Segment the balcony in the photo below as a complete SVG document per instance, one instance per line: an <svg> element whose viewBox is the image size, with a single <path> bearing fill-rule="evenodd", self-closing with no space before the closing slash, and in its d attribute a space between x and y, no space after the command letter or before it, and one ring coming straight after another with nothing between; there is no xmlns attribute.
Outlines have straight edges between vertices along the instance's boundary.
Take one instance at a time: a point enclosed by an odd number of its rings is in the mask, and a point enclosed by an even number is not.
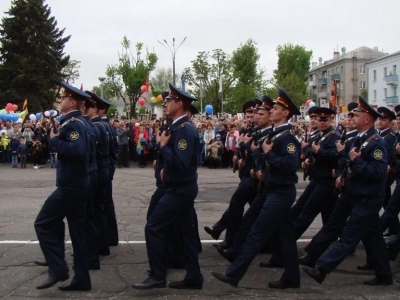
<svg viewBox="0 0 400 300"><path fill-rule="evenodd" d="M398 96L393 96L391 97L387 97L386 100L386 104L389 105L395 105L399 104L399 101Z"/></svg>
<svg viewBox="0 0 400 300"><path fill-rule="evenodd" d="M319 92L318 95L319 98L325 98L326 100L327 96L327 92L326 91L324 92Z"/></svg>
<svg viewBox="0 0 400 300"><path fill-rule="evenodd" d="M339 74L333 74L332 76L331 74L331 79L334 80L340 80L341 75Z"/></svg>
<svg viewBox="0 0 400 300"><path fill-rule="evenodd" d="M309 81L309 87L316 87L317 83L316 85L316 81Z"/></svg>
<svg viewBox="0 0 400 300"><path fill-rule="evenodd" d="M386 83L389 85L397 85L398 83L398 75L390 75L386 77Z"/></svg>
<svg viewBox="0 0 400 300"><path fill-rule="evenodd" d="M324 85L328 84L327 83L327 78L320 78L319 80L319 84Z"/></svg>

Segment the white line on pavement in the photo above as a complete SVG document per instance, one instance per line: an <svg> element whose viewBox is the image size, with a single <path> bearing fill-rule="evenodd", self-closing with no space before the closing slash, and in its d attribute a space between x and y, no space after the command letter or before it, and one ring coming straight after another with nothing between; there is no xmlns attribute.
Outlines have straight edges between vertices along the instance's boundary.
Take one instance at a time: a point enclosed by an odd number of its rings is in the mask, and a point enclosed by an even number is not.
<svg viewBox="0 0 400 300"><path fill-rule="evenodd" d="M29 241L17 240L3 240L5 241L0 241L0 244L38 244L40 243L36 240ZM119 244L144 244L147 242L143 241L120 241ZM202 243L205 244L213 243L222 242L222 240L201 240ZM304 243L309 242L312 240L310 239L300 239L296 242L300 243ZM71 243L71 241L66 241L66 243Z"/></svg>

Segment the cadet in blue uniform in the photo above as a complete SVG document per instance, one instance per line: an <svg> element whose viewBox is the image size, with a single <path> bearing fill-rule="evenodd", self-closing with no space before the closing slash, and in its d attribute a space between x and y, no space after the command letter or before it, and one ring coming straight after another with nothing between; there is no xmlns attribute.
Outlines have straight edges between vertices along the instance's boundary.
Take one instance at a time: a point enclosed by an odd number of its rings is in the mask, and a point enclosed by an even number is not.
<svg viewBox="0 0 400 300"><path fill-rule="evenodd" d="M234 159L237 159L240 155L239 165L241 176L239 186L232 196L230 202L228 209L223 214L220 220L216 223L211 228L207 226L203 228L207 233L211 235L214 239L218 239L222 231L226 229L225 240L220 244L216 244L213 246L218 246L226 249L231 246L236 232L239 227L244 212L244 208L247 203L251 204L252 200L256 197L257 193L253 186L253 180L249 174L253 167L253 157L251 153L251 134L249 138L246 133L242 133L239 139L240 142L237 148ZM248 101L243 105L242 109L245 114L247 124L252 124L253 122L255 103L254 101Z"/></svg>
<svg viewBox="0 0 400 300"><path fill-rule="evenodd" d="M299 263L307 266L314 267L317 260L328 248L331 244L337 240L341 233L351 212L351 205L346 188L351 188L346 185L342 187L338 185L337 188L341 193L333 211L328 221L323 226L319 232L315 235L310 243L304 249L307 254L299 258ZM354 139L358 133L354 123L354 113L352 112L358 105L354 102L350 102L347 107L348 109L346 131L344 144L337 143L338 159L338 169L336 173L339 178L343 178L345 168L347 168L349 162L348 157Z"/></svg>
<svg viewBox="0 0 400 300"><path fill-rule="evenodd" d="M164 165L160 175L164 185L165 192L150 216L145 228L146 245L150 268L150 275L144 282L132 285L136 289L148 289L165 287L167 271L165 264L165 235L171 224L175 223L180 230L184 241L186 276L182 281L169 283L169 287L179 289L201 289L203 285L203 277L201 273L198 258L198 236L194 210L194 201L198 193L197 176L197 165L199 137L194 127L190 124L187 112L192 101L197 100L192 96L170 84L170 93L166 100L166 111L170 116L172 123L167 133L165 132L160 136L159 151L164 160Z"/></svg>
<svg viewBox="0 0 400 300"><path fill-rule="evenodd" d="M297 259L297 245L294 237L293 226L290 217L290 209L296 197L296 191L295 184L299 181L296 173L298 165L299 153L299 145L297 139L291 133L288 121L292 115L300 115L299 111L290 98L283 90L279 90L279 95L271 111L271 119L274 124L274 134L271 139L271 143L264 142L262 147L264 152L265 160L264 186L267 191L266 198L262 210L254 224L239 255L224 274L214 272L210 273L221 281L236 287L254 258L263 246L272 235L277 235L281 244L282 253L285 263L285 271L280 280L269 283L269 287L281 289L288 288L298 288L300 284L299 266Z"/></svg>
<svg viewBox="0 0 400 300"><path fill-rule="evenodd" d="M316 268L303 267L304 272L321 284L327 275L336 268L355 248L362 238L373 265L376 277L363 283L369 285L392 285L392 277L386 245L384 241L380 225L379 212L382 206L385 189L387 168L387 153L384 140L376 132L374 125L376 119L382 116L370 106L363 98L359 96L359 106L353 110L354 114L355 125L359 133L353 142L353 147L349 154L350 163L346 178L337 177L336 184L339 188L344 184L350 201L352 205L352 210L349 218L341 234L339 241L326 253L318 259Z"/></svg>
<svg viewBox="0 0 400 300"><path fill-rule="evenodd" d="M49 268L49 277L36 288L41 289L48 288L60 281L68 280L68 267L65 259L63 234L59 229L64 227L63 218L67 218L74 254L74 266L75 276L69 284L59 287L60 290L91 290L91 282L88 267L85 230L86 212L86 199L90 193L89 170L90 139L88 135L86 122L81 116L80 108L84 101L89 98L87 94L61 81L62 90L60 107L63 114L60 123L60 131L56 134L52 131L50 135L49 145L57 152L59 161L56 178L57 188L46 200L35 221L35 228L39 242Z"/></svg>
<svg viewBox="0 0 400 300"><path fill-rule="evenodd" d="M98 115L98 105L102 103L101 98L95 94L89 91L85 92L91 96L90 100L85 102L86 112L88 119L90 123L98 133L96 149L97 179L96 185L93 188L93 211L95 230L95 236L91 238L94 245L89 244L89 249L91 256L89 264L89 269L100 269L99 253L100 254L99 248L108 249L105 245L109 244L106 239L107 235L107 218L105 212L106 199L105 195L106 189L106 185L110 180L109 141L109 135L105 124Z"/></svg>
<svg viewBox="0 0 400 300"><path fill-rule="evenodd" d="M266 190L263 183L263 167L262 158L263 156L262 145L265 139L272 135L272 123L270 119L270 111L274 104L273 100L267 96L263 96L263 100L262 105L257 108L257 112L255 114L257 119L259 131L257 131L257 135L251 146L251 149L253 156L254 163L251 172L251 176L255 182L257 193L258 193L251 205L244 215L239 228L235 234L232 246L226 250L222 247L216 247L219 254L232 263L235 257L240 254L243 245L246 240L248 234L261 211L266 198Z"/></svg>
<svg viewBox="0 0 400 300"><path fill-rule="evenodd" d="M118 145L116 133L113 127L110 125L109 120L106 115L109 108L112 104L105 100L99 97L99 101L97 104L98 110L98 114L101 120L106 127L109 137L109 179L107 185L106 183L105 198L106 200L104 208L107 219L107 245L103 245L103 247L99 249L101 255L109 255L110 253L109 246L117 246L119 242L118 228L115 211L115 207L113 199L112 190L112 182L114 175L117 162L118 152Z"/></svg>

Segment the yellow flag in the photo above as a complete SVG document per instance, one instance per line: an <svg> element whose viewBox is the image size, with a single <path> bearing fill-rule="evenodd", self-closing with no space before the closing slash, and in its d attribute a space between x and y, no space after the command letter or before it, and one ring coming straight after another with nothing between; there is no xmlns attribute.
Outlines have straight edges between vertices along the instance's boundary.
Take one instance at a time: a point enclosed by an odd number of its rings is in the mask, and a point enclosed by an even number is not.
<svg viewBox="0 0 400 300"><path fill-rule="evenodd" d="M22 110L20 114L20 118L21 118L23 122L25 118L27 115L28 117L28 109L27 104L28 106L28 101L29 100L25 99L23 105Z"/></svg>

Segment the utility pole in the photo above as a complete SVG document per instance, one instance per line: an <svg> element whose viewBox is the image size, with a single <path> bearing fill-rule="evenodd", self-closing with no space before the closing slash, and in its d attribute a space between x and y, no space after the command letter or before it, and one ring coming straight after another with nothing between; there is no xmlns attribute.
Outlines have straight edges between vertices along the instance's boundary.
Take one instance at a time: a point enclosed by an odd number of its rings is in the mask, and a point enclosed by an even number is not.
<svg viewBox="0 0 400 300"><path fill-rule="evenodd" d="M101 83L100 87L101 91L101 98L104 98L104 93L103 82L107 79L104 77L99 77L98 79Z"/></svg>
<svg viewBox="0 0 400 300"><path fill-rule="evenodd" d="M168 44L168 43L164 38L164 43L163 43L159 41L157 42L159 43L171 53L173 65L173 85L176 86L176 81L175 64L176 54L178 50L181 46L186 40L186 36L179 45L179 46L175 48L175 38L173 38L172 47Z"/></svg>

